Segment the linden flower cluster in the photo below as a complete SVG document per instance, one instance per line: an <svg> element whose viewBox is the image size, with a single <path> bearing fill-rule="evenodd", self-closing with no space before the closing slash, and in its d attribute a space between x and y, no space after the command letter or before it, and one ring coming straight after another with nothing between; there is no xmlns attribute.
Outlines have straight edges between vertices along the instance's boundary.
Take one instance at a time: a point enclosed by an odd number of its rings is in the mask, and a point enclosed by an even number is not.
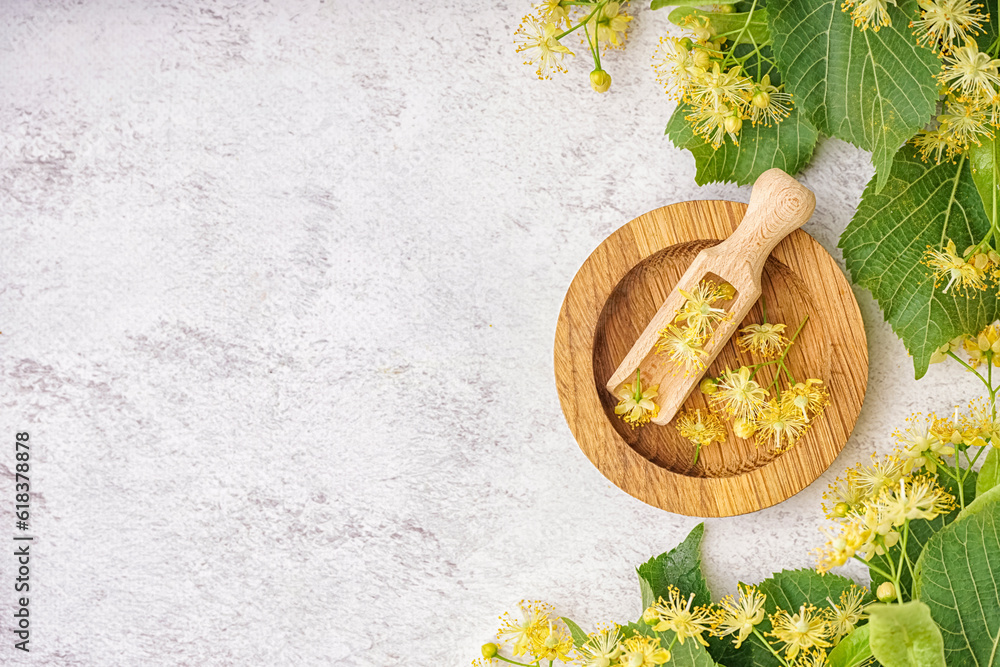
<svg viewBox="0 0 1000 667"><path fill-rule="evenodd" d="M716 284L713 280L703 280L692 291L678 290L685 300L677 312L672 323L659 332L659 338L656 344L656 351L666 356L671 360L682 365L689 371L705 369L704 359L707 355L705 346L719 324L731 317L724 307L720 307L721 303L732 299L735 295L735 289L727 283Z"/></svg>
<svg viewBox="0 0 1000 667"><path fill-rule="evenodd" d="M551 615L554 608L550 605L542 602L521 600L517 614L505 613L499 618L501 624L497 632L497 639L517 657L522 656L530 660L530 664L540 664L542 660L569 662L573 648L572 637L560 619ZM489 665L498 654L499 647L492 642L482 646L483 660L477 660L474 665Z"/></svg>
<svg viewBox="0 0 1000 667"><path fill-rule="evenodd" d="M935 350L930 359L930 363L939 363L951 358L957 361L971 371L976 371L982 363L990 367L1000 367L1000 327L995 323L990 325L976 336L961 335L949 341ZM964 351L966 355L966 362L956 355L955 351Z"/></svg>
<svg viewBox="0 0 1000 667"><path fill-rule="evenodd" d="M761 49L769 45L753 43L752 32L748 30L754 13L750 11L742 28L721 34L713 24L711 14L703 12L690 15L684 20L691 35L683 38L663 37L652 59L657 78L669 96L688 105L692 111L685 118L696 133L717 148L723 144L727 136L738 146L740 132L747 120L754 124L772 125L780 122L790 114L792 103L791 95L783 90L783 86L772 84L770 73L773 63L767 53ZM745 44L747 40L751 41L750 49L740 49L738 56L736 45ZM723 8L732 12L732 7L728 5Z"/></svg>
<svg viewBox="0 0 1000 667"><path fill-rule="evenodd" d="M602 49L623 48L629 24L633 17L626 14L620 2L609 0L590 1L582 0L545 0L539 4L534 5L534 13L524 17L514 36L516 52L524 56L526 65L533 66L539 79L548 79L553 72L566 72L564 57L577 55L561 41L576 31L593 58L594 68L590 74L591 87L597 92L606 92L611 84L611 77L601 66Z"/></svg>

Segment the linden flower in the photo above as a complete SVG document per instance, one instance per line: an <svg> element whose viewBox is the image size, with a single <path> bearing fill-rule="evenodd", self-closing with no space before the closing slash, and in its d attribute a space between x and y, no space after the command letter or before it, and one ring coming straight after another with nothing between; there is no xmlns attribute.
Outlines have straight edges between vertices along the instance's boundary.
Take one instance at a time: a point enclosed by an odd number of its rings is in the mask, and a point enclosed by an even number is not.
<svg viewBox="0 0 1000 667"><path fill-rule="evenodd" d="M871 531L866 527L858 515L849 515L847 522L840 524L834 528L826 528L822 529L829 539L824 547L816 550L816 570L822 574L828 572L833 568L842 566L857 554L862 553L868 553L869 559L873 549L866 549L872 537Z"/></svg>
<svg viewBox="0 0 1000 667"><path fill-rule="evenodd" d="M754 125L761 123L767 126L778 123L790 114L791 94L782 91L779 87L771 85L769 75L764 75L759 83L751 89L748 108L750 119Z"/></svg>
<svg viewBox="0 0 1000 667"><path fill-rule="evenodd" d="M807 651L800 654L796 660L792 663L790 667L828 667L829 663L825 651L817 649L818 650Z"/></svg>
<svg viewBox="0 0 1000 667"><path fill-rule="evenodd" d="M773 627L772 632L766 633L786 645L785 652L786 659L793 660L800 651L815 648L830 647L828 639L830 633L828 624L821 614L817 614L815 608L811 605L802 605L798 613L794 614L779 609L770 619Z"/></svg>
<svg viewBox="0 0 1000 667"><path fill-rule="evenodd" d="M708 608L699 606L692 609L694 594L692 593L685 604L681 599L679 590L672 586L668 590L668 599L661 598L651 606L651 616L655 617L656 622L653 628L656 632L662 632L666 630L674 631L680 644L689 638L694 638L704 646L708 646L708 642L702 637L702 633L710 630L711 618L711 612Z"/></svg>
<svg viewBox="0 0 1000 667"><path fill-rule="evenodd" d="M978 33L981 25L987 18L978 12L979 4L975 4L970 0L917 0L921 10L921 18L910 25L915 29L918 44L928 46L933 50L950 50L954 43L962 43L970 36Z"/></svg>
<svg viewBox="0 0 1000 667"><path fill-rule="evenodd" d="M737 146L738 144L738 135L727 128L727 120L733 117L734 110L724 104L717 107L706 107L684 117L691 124L693 131L717 148L721 146L727 134Z"/></svg>
<svg viewBox="0 0 1000 667"><path fill-rule="evenodd" d="M796 407L789 402L772 400L767 403L758 416L755 425L757 430L756 434L758 446L769 445L776 451L784 451L792 447L798 440L808 427L808 421L804 419Z"/></svg>
<svg viewBox="0 0 1000 667"><path fill-rule="evenodd" d="M744 366L735 371L728 369L721 374L715 385L715 390L710 399L714 407L723 411L732 418L746 422L752 422L766 405L768 394L758 383L751 378L751 372L749 368Z"/></svg>
<svg viewBox="0 0 1000 667"><path fill-rule="evenodd" d="M562 60L565 55L575 55L570 49L562 45L555 37L558 30L556 24L551 22L543 23L532 16L526 16L515 33L516 52L524 54L526 58L524 65L537 65L536 73L539 79L547 79L551 70L562 72L568 71L562 66Z"/></svg>
<svg viewBox="0 0 1000 667"><path fill-rule="evenodd" d="M904 479L899 480L898 489L891 493L883 494L879 500L885 513L885 517L896 527L902 526L906 521L917 519L932 520L941 514L949 512L955 507L954 498L929 478L914 478L908 481Z"/></svg>
<svg viewBox="0 0 1000 667"><path fill-rule="evenodd" d="M979 136L990 136L988 125L989 119L985 111L975 104L956 100L949 100L946 109L947 113L938 116L942 131L948 133L956 145L960 147L966 147L972 143L980 145Z"/></svg>
<svg viewBox="0 0 1000 667"><path fill-rule="evenodd" d="M964 339L963 344L969 358L969 365L973 368L977 368L985 359L992 358L993 366L1000 367L1000 329L994 324L989 326L974 338L970 337Z"/></svg>
<svg viewBox="0 0 1000 667"><path fill-rule="evenodd" d="M704 337L694 330L687 328L681 328L671 325L659 332L660 337L656 345L656 350L667 355L672 360L682 364L687 368L701 369L705 366L703 358L708 355L703 347L704 343Z"/></svg>
<svg viewBox="0 0 1000 667"><path fill-rule="evenodd" d="M678 290L685 299L684 303L675 318L676 322L685 322L687 327L701 334L706 334L710 332L716 323L723 321L728 317L725 308L715 308L712 304L725 298L726 294L722 287L711 281L701 281L696 288L690 291Z"/></svg>
<svg viewBox="0 0 1000 667"><path fill-rule="evenodd" d="M844 519L854 507L859 505L869 498L868 493L857 484L854 471L849 470L843 478L838 477L828 488L823 496L824 500L823 508L828 518L832 520Z"/></svg>
<svg viewBox="0 0 1000 667"><path fill-rule="evenodd" d="M670 658L670 652L660 647L660 639L648 637L641 635L636 635L624 640L620 660L621 665L629 667L654 667L669 662Z"/></svg>
<svg viewBox="0 0 1000 667"><path fill-rule="evenodd" d="M985 96L989 97L993 94L996 86L1000 86L1000 77L997 73L997 68L1000 64L1000 60L992 60L988 54L980 52L974 41L966 45L953 50L950 54L944 55L944 64L941 72L938 77L942 84L948 85L951 90L959 92L970 97Z"/></svg>
<svg viewBox="0 0 1000 667"><path fill-rule="evenodd" d="M571 24L567 10L562 4L562 0L543 0L538 4L534 6L537 11L542 22L551 22L558 26L564 22L568 29Z"/></svg>
<svg viewBox="0 0 1000 667"><path fill-rule="evenodd" d="M925 130L918 132L913 139L914 144L920 152L922 158L925 162L933 158L935 162L939 164L946 158L953 158L960 150L959 145L955 142L954 137L941 126L931 130Z"/></svg>
<svg viewBox="0 0 1000 667"><path fill-rule="evenodd" d="M869 498L876 496L883 488L893 486L902 476L902 465L895 456L889 455L879 460L873 453L871 465L859 466L853 471L854 481L858 488Z"/></svg>
<svg viewBox="0 0 1000 667"><path fill-rule="evenodd" d="M706 71L702 77L695 81L689 94L691 104L697 107L718 109L723 107L737 108L744 103L746 94L753 90L753 81L748 77L743 75L740 67L735 66L726 71L722 71L718 62L712 64L711 70Z"/></svg>
<svg viewBox="0 0 1000 667"><path fill-rule="evenodd" d="M944 249L940 251L928 248L923 261L927 266L933 270L936 285L948 277L948 281L943 291L945 293L954 286L960 293L970 288L979 290L987 288L982 273L972 264L967 262L956 254L956 248L954 242L949 240Z"/></svg>
<svg viewBox="0 0 1000 667"><path fill-rule="evenodd" d="M696 448L692 466L696 464L702 447L717 442L723 442L726 438L726 432L722 421L714 414L696 408L687 410L679 415L676 420L675 427L681 436L695 444Z"/></svg>
<svg viewBox="0 0 1000 667"><path fill-rule="evenodd" d="M925 468L932 473L936 473L937 463L941 456L946 456L954 453L954 448L948 443L942 442L940 438L932 432L931 428L935 420L932 416L925 418L921 415L915 414L909 418L910 427L904 432L898 431L894 434L899 445L899 451L898 456L902 463L902 474L909 475L916 470Z"/></svg>
<svg viewBox="0 0 1000 667"><path fill-rule="evenodd" d="M852 631L860 620L864 619L864 605L862 601L868 590L853 586L841 593L839 605L835 604L829 597L827 598L830 608L826 610L828 623L835 644Z"/></svg>
<svg viewBox="0 0 1000 667"><path fill-rule="evenodd" d="M762 324L752 324L740 330L740 335L737 342L742 352L753 351L765 357L775 356L781 353L788 344L788 341L783 334L786 328L785 324L777 324L766 323Z"/></svg>
<svg viewBox="0 0 1000 667"><path fill-rule="evenodd" d="M607 667L619 658L622 652L621 641L621 634L617 626L588 635L588 641L578 649L581 660L581 667Z"/></svg>
<svg viewBox="0 0 1000 667"><path fill-rule="evenodd" d="M657 76L657 80L664 88L667 95L673 99L678 100L683 97L694 76L700 76L710 64L709 53L703 49L687 47L683 41L673 37L661 37L653 58L653 66Z"/></svg>
<svg viewBox="0 0 1000 667"><path fill-rule="evenodd" d="M556 628L551 620L548 623L548 631L544 633L539 633L533 636L530 646L530 651L536 658L545 659L552 661L557 660L566 663L570 660L569 653L573 648L573 641L569 633L564 629Z"/></svg>
<svg viewBox="0 0 1000 667"><path fill-rule="evenodd" d="M658 395L658 384L644 389L641 378L641 370L636 370L636 383L625 383L619 391L618 396L620 400L615 409L615 414L622 416L623 420L634 428L648 422L657 416L659 408L652 400Z"/></svg>
<svg viewBox="0 0 1000 667"><path fill-rule="evenodd" d="M765 614L764 610L765 596L758 591L756 587L739 584L740 602L736 602L732 595L727 595L721 600L712 625L712 635L719 637L735 634L734 645L737 650L752 633L754 627L763 621Z"/></svg>
<svg viewBox="0 0 1000 667"><path fill-rule="evenodd" d="M613 47L622 47L625 41L628 24L633 17L623 13L620 8L620 3L612 1L605 5L600 12L590 19L585 29L591 34L595 34L597 42Z"/></svg>
<svg viewBox="0 0 1000 667"><path fill-rule="evenodd" d="M798 383L781 394L781 402L787 401L801 411L803 419L807 421L812 417L817 417L830 402L829 394L821 385L822 381L814 379L809 379L804 383Z"/></svg>
<svg viewBox="0 0 1000 667"><path fill-rule="evenodd" d="M842 7L844 11L851 9L851 16L855 25L863 31L871 27L875 33L882 27L892 25L888 14L886 0L844 0ZM887 0L896 6L895 0Z"/></svg>
<svg viewBox="0 0 1000 667"><path fill-rule="evenodd" d="M549 614L555 609L550 605L536 601L526 601L522 600L519 605L521 614L519 619L514 617L507 611L500 618L501 626L497 633L497 637L502 641L511 645L512 652L515 656L527 653L529 647L538 636L545 631L549 620Z"/></svg>

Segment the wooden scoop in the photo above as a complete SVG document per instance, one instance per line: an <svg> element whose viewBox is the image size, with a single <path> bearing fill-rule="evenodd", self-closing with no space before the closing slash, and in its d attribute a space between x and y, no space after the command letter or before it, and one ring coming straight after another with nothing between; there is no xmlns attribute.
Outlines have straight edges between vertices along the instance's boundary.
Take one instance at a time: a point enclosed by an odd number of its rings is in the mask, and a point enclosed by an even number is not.
<svg viewBox="0 0 1000 667"><path fill-rule="evenodd" d="M809 219L815 207L815 195L782 170L775 168L763 173L755 182L745 216L734 233L719 244L701 251L680 279L607 383L606 388L616 396L624 383L633 381L639 368L644 386L660 385L656 401L661 409L652 422L661 425L669 423L704 375L655 352L654 347L659 338L659 332L673 322L685 299L678 290L692 291L704 278L728 282L737 292L726 309L730 316L718 324L705 345L704 370L709 367L761 294L761 274L766 259L777 244Z"/></svg>

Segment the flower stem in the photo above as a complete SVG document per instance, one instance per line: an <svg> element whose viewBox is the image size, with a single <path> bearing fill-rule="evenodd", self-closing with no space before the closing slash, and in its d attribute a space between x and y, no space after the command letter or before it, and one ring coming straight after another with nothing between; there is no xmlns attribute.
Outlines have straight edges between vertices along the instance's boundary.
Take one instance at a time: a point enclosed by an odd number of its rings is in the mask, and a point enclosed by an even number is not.
<svg viewBox="0 0 1000 667"><path fill-rule="evenodd" d="M753 629L753 633L761 642L779 661L784 667L789 667L789 663L777 652L774 649L771 645L758 630L755 626Z"/></svg>
<svg viewBox="0 0 1000 667"><path fill-rule="evenodd" d="M783 366L784 360L799 334L810 317L807 314L791 338L782 354L778 359L779 367ZM768 388L769 391L776 386L781 376L780 371L775 376L774 380Z"/></svg>
<svg viewBox="0 0 1000 667"><path fill-rule="evenodd" d="M535 663L528 664L515 661L504 657L498 653L493 657L504 662L515 665L518 665L522 667L534 667L539 664L537 660Z"/></svg>
<svg viewBox="0 0 1000 667"><path fill-rule="evenodd" d="M989 386L989 382L977 371L971 366L965 362L952 351L950 351L946 354L957 361L971 372L975 374L985 385Z"/></svg>

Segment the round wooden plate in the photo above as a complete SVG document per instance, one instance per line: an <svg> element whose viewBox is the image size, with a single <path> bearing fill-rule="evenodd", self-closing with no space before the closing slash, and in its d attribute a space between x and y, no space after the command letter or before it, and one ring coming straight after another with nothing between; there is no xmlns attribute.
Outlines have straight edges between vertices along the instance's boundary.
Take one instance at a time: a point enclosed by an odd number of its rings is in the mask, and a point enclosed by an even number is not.
<svg viewBox="0 0 1000 667"><path fill-rule="evenodd" d="M727 421L728 441L703 448L696 466L692 466L694 445L679 436L674 426L647 425L633 430L612 412L618 400L603 386L699 250L724 240L741 221L747 205L728 201L691 201L666 206L636 218L606 239L583 264L570 286L561 309L555 339L555 372L559 396L566 419L583 452L610 481L639 500L675 513L706 517L730 516L763 509L787 499L815 480L838 457L854 426L866 392L868 368L866 336L858 305L843 273L823 247L804 231L795 231L778 245L764 266L762 286L769 321L786 323L789 336L807 314L810 318L786 360L796 380L821 379L830 391L831 403L793 449L779 455L734 435ZM739 351L731 339L708 370L713 377L725 369L761 361ZM683 408L707 407L706 397L696 390L687 400ZM774 377L773 365L760 369L756 377L766 388ZM760 300L740 326L763 321Z"/></svg>

